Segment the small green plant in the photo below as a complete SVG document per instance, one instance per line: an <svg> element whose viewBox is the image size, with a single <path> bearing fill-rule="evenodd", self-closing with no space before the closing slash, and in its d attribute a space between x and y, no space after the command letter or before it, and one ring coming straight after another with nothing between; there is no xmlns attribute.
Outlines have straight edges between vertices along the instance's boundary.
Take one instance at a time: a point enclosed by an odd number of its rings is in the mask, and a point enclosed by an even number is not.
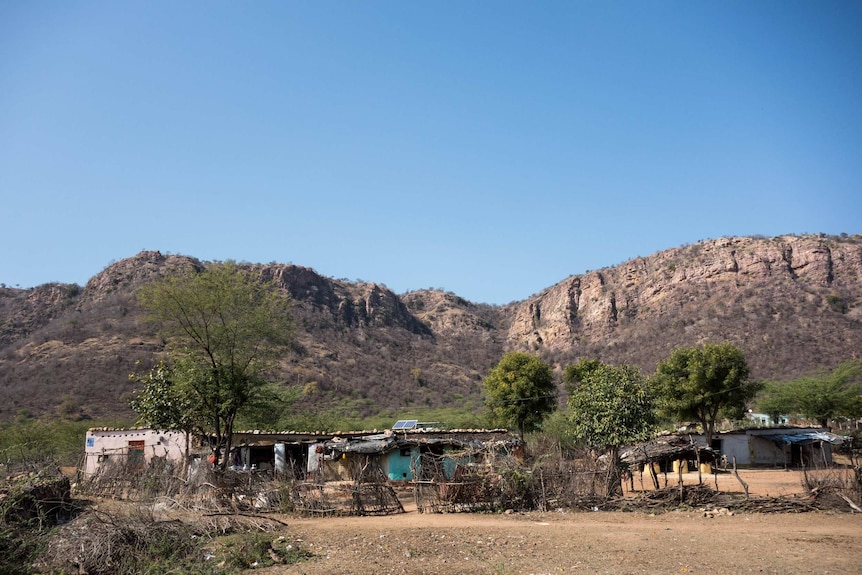
<svg viewBox="0 0 862 575"><path fill-rule="evenodd" d="M836 294L830 294L826 297L826 301L830 309L838 313L845 314L848 310L848 306L845 300L840 295Z"/></svg>

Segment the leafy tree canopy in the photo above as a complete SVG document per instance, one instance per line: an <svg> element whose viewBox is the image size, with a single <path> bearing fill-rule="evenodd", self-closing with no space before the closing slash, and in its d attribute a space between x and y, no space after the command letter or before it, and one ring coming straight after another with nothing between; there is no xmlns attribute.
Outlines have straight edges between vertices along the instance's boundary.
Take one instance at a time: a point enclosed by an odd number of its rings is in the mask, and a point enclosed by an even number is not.
<svg viewBox="0 0 862 575"><path fill-rule="evenodd" d="M772 382L767 385L763 393L758 399L758 409L769 415L775 420L781 415L800 415L817 421L822 426L828 425L829 421L837 417L862 418L862 362L850 361L841 364L829 372L822 372L786 382Z"/></svg>
<svg viewBox="0 0 862 575"><path fill-rule="evenodd" d="M489 418L492 425L515 426L522 438L525 432L536 430L546 415L554 411L557 401L556 385L553 380L553 373L550 367L535 356L520 352L512 352L505 355L489 373L484 382L484 389Z"/></svg>
<svg viewBox="0 0 862 575"><path fill-rule="evenodd" d="M182 400L177 406L184 418L214 435L216 450L229 451L235 422L241 410L258 402L269 393L268 379L274 370L277 358L292 341L293 325L289 309L289 298L273 286L247 274L232 262L212 263L202 272L171 276L140 288L138 294L139 303L148 313L148 319L156 323L167 342L173 396ZM148 417L174 419L176 414L151 400L149 404L138 402ZM157 371L150 375L154 393L168 382L159 380L168 376Z"/></svg>
<svg viewBox="0 0 862 575"><path fill-rule="evenodd" d="M620 446L648 439L652 434L655 419L652 400L644 378L636 367L626 365L614 366L606 365L594 360L588 360L567 368L565 375L570 393L568 403L573 435L588 445L610 452L611 464L608 469L607 482L608 496L621 493L620 479L621 463L619 453Z"/></svg>
<svg viewBox="0 0 862 575"><path fill-rule="evenodd" d="M568 403L574 435L590 446L608 449L647 439L652 435L654 420L653 403L644 378L636 367L626 365L612 366L594 362L587 364L581 362L580 368L566 369L570 393ZM570 378L573 373L578 373L577 379Z"/></svg>
<svg viewBox="0 0 862 575"><path fill-rule="evenodd" d="M193 407L193 397L188 394L189 389L177 383L172 375L170 367L163 361L161 361L147 373L129 375L131 380L141 385L130 402L130 406L138 415L138 423L159 430L203 431L203 418Z"/></svg>
<svg viewBox="0 0 862 575"><path fill-rule="evenodd" d="M731 343L708 344L700 346L676 348L665 362L660 362L652 379L652 386L660 407L667 416L683 420L696 420L702 425L707 443L711 442L718 417L741 418L747 403L763 387L758 383L748 381L749 371L743 352Z"/></svg>

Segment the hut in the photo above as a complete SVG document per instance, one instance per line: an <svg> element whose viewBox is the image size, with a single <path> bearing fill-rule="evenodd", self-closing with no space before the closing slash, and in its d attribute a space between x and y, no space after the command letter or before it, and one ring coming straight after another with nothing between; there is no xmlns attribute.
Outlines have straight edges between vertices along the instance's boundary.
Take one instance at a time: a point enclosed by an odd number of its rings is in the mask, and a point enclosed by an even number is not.
<svg viewBox="0 0 862 575"><path fill-rule="evenodd" d="M712 447L721 453L724 460L746 466L766 466L792 468L803 467L828 466L832 464L832 446L843 444L849 438L833 434L828 428L792 427L781 427L759 428L725 432L720 433L714 438Z"/></svg>

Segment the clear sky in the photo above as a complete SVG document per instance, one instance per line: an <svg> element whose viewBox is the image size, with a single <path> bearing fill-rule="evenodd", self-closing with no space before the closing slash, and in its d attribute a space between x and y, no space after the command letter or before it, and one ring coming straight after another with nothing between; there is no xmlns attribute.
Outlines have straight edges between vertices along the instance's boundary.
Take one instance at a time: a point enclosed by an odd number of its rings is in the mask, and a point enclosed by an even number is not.
<svg viewBox="0 0 862 575"><path fill-rule="evenodd" d="M109 264L146 249L216 260L292 263L313 268L324 276L379 282L398 293L429 287L443 288L475 302L502 303L523 299L570 276L707 238L761 234L862 232L862 3L854 0L794 1L413 1L100 2L102 1L0 2L0 283L26 288L52 281L83 284Z"/></svg>

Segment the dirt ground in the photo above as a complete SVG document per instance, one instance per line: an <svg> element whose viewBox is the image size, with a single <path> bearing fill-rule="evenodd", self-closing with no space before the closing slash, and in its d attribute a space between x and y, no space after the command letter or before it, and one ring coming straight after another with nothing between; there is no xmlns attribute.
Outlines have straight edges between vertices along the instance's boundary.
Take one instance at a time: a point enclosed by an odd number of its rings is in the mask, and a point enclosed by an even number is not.
<svg viewBox="0 0 862 575"><path fill-rule="evenodd" d="M654 514L638 512L564 512L492 514L420 514L405 496L407 513L378 517L320 518L285 518L290 536L300 538L302 545L316 555L312 560L290 566L276 566L255 571L271 575L319 575L452 574L476 575L588 573L862 573L862 514L835 512L769 514L737 513L709 518L696 511ZM752 495L803 496L798 472L748 470L742 474ZM719 490L741 492L741 486L732 474L717 474ZM698 483L697 472L685 475L685 483ZM704 482L714 487L716 475L703 475ZM673 476L668 475L668 485L676 484Z"/></svg>

